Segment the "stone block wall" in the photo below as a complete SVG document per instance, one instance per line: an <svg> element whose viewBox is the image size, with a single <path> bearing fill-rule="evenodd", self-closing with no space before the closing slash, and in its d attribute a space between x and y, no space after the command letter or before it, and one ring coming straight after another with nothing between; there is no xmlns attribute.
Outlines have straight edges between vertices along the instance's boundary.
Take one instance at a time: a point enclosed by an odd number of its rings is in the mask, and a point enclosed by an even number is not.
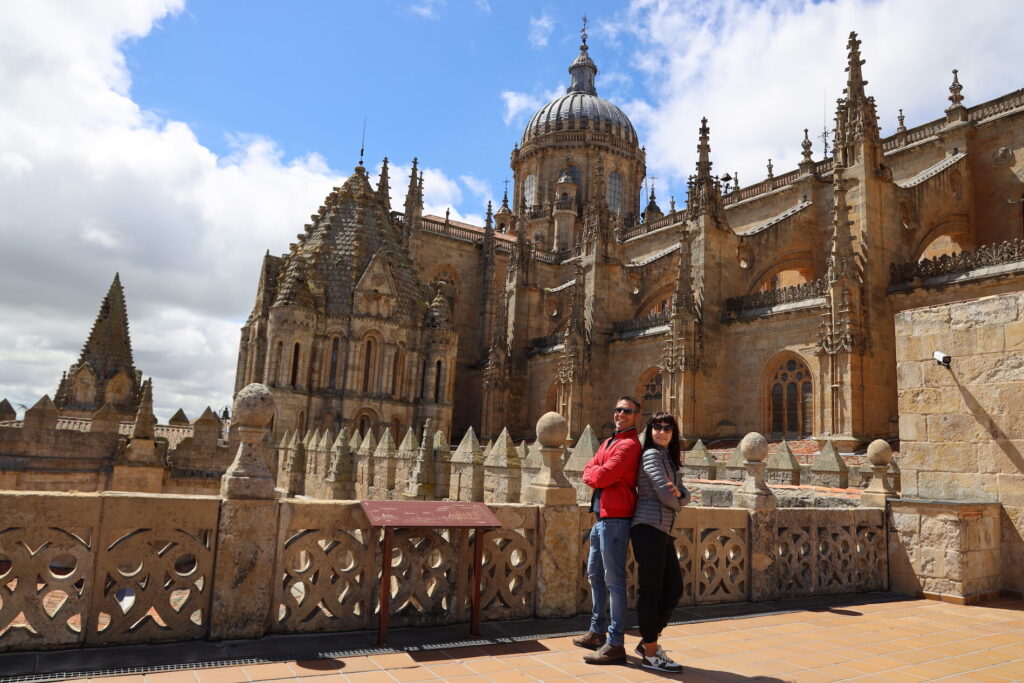
<svg viewBox="0 0 1024 683"><path fill-rule="evenodd" d="M999 504L1000 576L998 588L1019 593L1024 591L1024 574L1019 570L1024 558L1024 406L1024 295L1015 292L900 311L895 317L897 344L897 379L900 420L902 497L910 499ZM943 367L932 358L936 350L952 356L950 368ZM978 552L960 547L959 553Z"/></svg>
<svg viewBox="0 0 1024 683"><path fill-rule="evenodd" d="M995 503L981 504L916 501L892 501L888 512L890 529L889 542L891 588L898 592L961 604L972 604L997 596L1001 585L1000 544L1001 538L1000 505Z"/></svg>

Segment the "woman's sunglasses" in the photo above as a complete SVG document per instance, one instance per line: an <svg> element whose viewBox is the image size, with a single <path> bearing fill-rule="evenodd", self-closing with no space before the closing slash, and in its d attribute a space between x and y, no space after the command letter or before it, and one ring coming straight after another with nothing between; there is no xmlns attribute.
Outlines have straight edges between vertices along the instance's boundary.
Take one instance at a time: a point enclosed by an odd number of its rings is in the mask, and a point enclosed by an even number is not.
<svg viewBox="0 0 1024 683"><path fill-rule="evenodd" d="M667 431L669 432L673 430L672 426L668 424L659 423L657 424L651 424L651 429L654 431L659 431L663 432Z"/></svg>

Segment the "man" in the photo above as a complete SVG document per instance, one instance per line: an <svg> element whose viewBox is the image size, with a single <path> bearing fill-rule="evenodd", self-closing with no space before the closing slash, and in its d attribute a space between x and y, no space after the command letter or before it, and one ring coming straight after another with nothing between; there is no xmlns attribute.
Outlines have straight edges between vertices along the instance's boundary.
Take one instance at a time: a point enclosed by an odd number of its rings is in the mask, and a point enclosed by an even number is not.
<svg viewBox="0 0 1024 683"><path fill-rule="evenodd" d="M637 499L636 485L641 449L636 427L640 412L640 404L634 397L622 396L616 403L613 417L615 428L613 436L604 442L583 470L582 481L594 489L590 509L598 516L590 535L590 551L588 561L588 575L591 586L593 609L589 632L573 640L576 646L597 650L596 654L584 656L584 661L590 664L625 664L624 633L627 606L626 583L626 563L630 526Z"/></svg>

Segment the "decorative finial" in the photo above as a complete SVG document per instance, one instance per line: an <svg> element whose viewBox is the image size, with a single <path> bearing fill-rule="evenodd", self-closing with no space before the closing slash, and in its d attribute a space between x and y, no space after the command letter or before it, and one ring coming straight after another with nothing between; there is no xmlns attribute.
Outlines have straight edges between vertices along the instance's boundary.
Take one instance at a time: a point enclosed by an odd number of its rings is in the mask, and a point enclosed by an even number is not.
<svg viewBox="0 0 1024 683"><path fill-rule="evenodd" d="M899 109L898 119L898 123L897 132L905 132L906 128L904 124L905 118L904 114L902 109Z"/></svg>
<svg viewBox="0 0 1024 683"><path fill-rule="evenodd" d="M446 209L445 218L445 222L449 224L450 218L450 207L449 207L447 208Z"/></svg>
<svg viewBox="0 0 1024 683"><path fill-rule="evenodd" d="M581 49L586 51L587 47L587 39L588 35L587 32L588 18L585 14L582 18L582 27L580 31L582 40Z"/></svg>
<svg viewBox="0 0 1024 683"><path fill-rule="evenodd" d="M675 206L675 202L674 195L670 197L670 213L675 213L676 209Z"/></svg>
<svg viewBox="0 0 1024 683"><path fill-rule="evenodd" d="M802 153L803 159L808 162L812 161L812 144L809 138L809 129L805 128L804 131L804 139L801 144L803 152Z"/></svg>
<svg viewBox="0 0 1024 683"><path fill-rule="evenodd" d="M772 159L770 158L768 159L767 168L767 177L770 179L774 177L773 174L773 168Z"/></svg>
<svg viewBox="0 0 1024 683"><path fill-rule="evenodd" d="M953 81L949 89L950 94L949 99L952 104L950 108L960 106L964 98L961 93L963 88L958 79L958 69L952 69L953 77Z"/></svg>
<svg viewBox="0 0 1024 683"><path fill-rule="evenodd" d="M738 175L738 171L734 171L733 176L734 185L733 186L734 191L738 191L740 186L739 184Z"/></svg>

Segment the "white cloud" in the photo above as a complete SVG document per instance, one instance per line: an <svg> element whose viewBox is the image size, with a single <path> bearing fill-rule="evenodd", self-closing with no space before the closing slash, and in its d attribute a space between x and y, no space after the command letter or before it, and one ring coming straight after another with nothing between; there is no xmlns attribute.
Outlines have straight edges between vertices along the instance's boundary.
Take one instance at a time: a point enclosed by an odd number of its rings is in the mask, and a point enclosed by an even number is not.
<svg viewBox="0 0 1024 683"><path fill-rule="evenodd" d="M460 182L468 188L480 201L484 202L493 197L489 184L484 180L468 175L459 175Z"/></svg>
<svg viewBox="0 0 1024 683"><path fill-rule="evenodd" d="M282 252L311 212L340 180L318 155L286 160L273 142L256 136L236 136L232 153L221 158L201 145L189 127L142 110L129 97L130 78L119 45L127 39L146 35L158 20L182 9L180 0L86 4L10 3L0 4L0 24L6 28L0 51L0 179L0 241L3 245L0 289L19 293L0 302L0 395L31 406L43 392L53 395L62 370L75 360L114 273L120 271L126 291L137 368L154 377L158 414L166 417L179 405L195 416L206 404L222 405L230 401L239 329L252 303L262 251Z"/></svg>
<svg viewBox="0 0 1024 683"><path fill-rule="evenodd" d="M859 32L868 94L876 98L883 135L894 131L898 109L903 107L909 127L942 117L953 67L959 67L968 106L1020 87L1018 43L1024 28L1024 15L1003 1L987 0L967 4L954 0L910 0L903 2L880 2L876 0L841 0L822 2L780 0L703 2L698 0L636 0L614 25L632 32L639 43L632 61L646 75L651 94L647 101L633 101L623 106L640 130L647 151L649 172L671 182L677 192L693 169L699 120L706 114L711 128L712 157L717 173L739 171L744 186L765 178L767 158L772 158L776 175L797 168L804 127L820 134L824 118L831 127L836 102L845 86L846 46L850 30ZM821 142L815 141L815 159L822 157Z"/></svg>
<svg viewBox="0 0 1024 683"><path fill-rule="evenodd" d="M559 86L551 90L536 94L513 91L503 91L501 95L505 108L503 120L506 125L523 125L527 116L532 116L541 106L565 93L565 86Z"/></svg>
<svg viewBox="0 0 1024 683"><path fill-rule="evenodd" d="M490 14L492 10L488 0L476 0L476 4L479 9L484 12Z"/></svg>
<svg viewBox="0 0 1024 683"><path fill-rule="evenodd" d="M444 0L420 0L409 5L409 10L413 13L428 19L436 19L438 16L438 8L444 5Z"/></svg>
<svg viewBox="0 0 1024 683"><path fill-rule="evenodd" d="M529 22L528 42L534 48L538 49L547 46L549 41L550 36L554 29L554 20L546 11L539 17L530 17Z"/></svg>

